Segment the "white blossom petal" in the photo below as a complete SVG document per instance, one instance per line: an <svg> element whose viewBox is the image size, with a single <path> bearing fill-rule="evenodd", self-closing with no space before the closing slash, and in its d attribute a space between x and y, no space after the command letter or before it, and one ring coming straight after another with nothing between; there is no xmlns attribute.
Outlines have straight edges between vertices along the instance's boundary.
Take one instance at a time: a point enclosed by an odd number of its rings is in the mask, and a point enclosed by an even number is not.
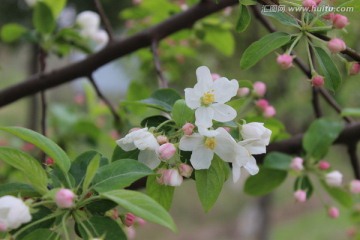
<svg viewBox="0 0 360 240"><path fill-rule="evenodd" d="M147 149L155 151L159 148L159 145L155 137L150 133L147 134L142 137L144 138L139 138L135 139L134 143L136 147L140 150L143 150Z"/></svg>
<svg viewBox="0 0 360 240"><path fill-rule="evenodd" d="M183 91L185 91L185 101L187 106L192 109L195 109L201 106L201 93L192 88L187 88Z"/></svg>
<svg viewBox="0 0 360 240"><path fill-rule="evenodd" d="M205 146L201 146L193 150L190 160L191 163L194 169L207 169L210 167L212 159L213 159L214 153L213 151L209 149L204 147Z"/></svg>
<svg viewBox="0 0 360 240"><path fill-rule="evenodd" d="M205 66L200 66L202 67L197 68L196 72L197 80L198 82L194 88L202 93L204 93L210 91L212 87L213 83L212 77L209 68Z"/></svg>
<svg viewBox="0 0 360 240"><path fill-rule="evenodd" d="M227 78L223 77L219 79L218 79L214 82L213 87L215 95L215 101L219 103L223 103L227 102L233 97L237 95L237 90L238 92L239 85L237 80L233 80L229 81Z"/></svg>
<svg viewBox="0 0 360 240"><path fill-rule="evenodd" d="M138 158L139 162L140 162L146 165L151 169L155 169L160 163L162 161L160 161L156 152L152 150L142 150L144 151L140 151Z"/></svg>
<svg viewBox="0 0 360 240"><path fill-rule="evenodd" d="M194 123L198 126L201 126L207 128L211 127L212 125L212 120L214 116L214 111L212 108L208 107L200 107L195 110L195 112L196 122Z"/></svg>
<svg viewBox="0 0 360 240"><path fill-rule="evenodd" d="M179 148L180 149L184 151L192 151L202 145L204 138L204 137L197 133L195 133L189 136L184 136L180 139Z"/></svg>
<svg viewBox="0 0 360 240"><path fill-rule="evenodd" d="M240 165L239 165L235 163L232 164L232 168L233 182L235 183L240 179L241 173L241 169Z"/></svg>
<svg viewBox="0 0 360 240"><path fill-rule="evenodd" d="M258 139L245 139L247 140L240 141L239 144L246 148L249 152L251 154L261 154L266 153L266 147L262 141Z"/></svg>
<svg viewBox="0 0 360 240"><path fill-rule="evenodd" d="M212 104L211 107L213 109L214 113L213 119L220 122L227 122L232 120L237 116L237 112L231 107L225 104L219 103L214 103L216 104Z"/></svg>
<svg viewBox="0 0 360 240"><path fill-rule="evenodd" d="M125 151L131 151L135 149L136 149L136 147L134 143L133 142L129 142L127 141L123 138L121 139L120 139L116 141L117 145L123 149Z"/></svg>
<svg viewBox="0 0 360 240"><path fill-rule="evenodd" d="M215 135L216 145L214 151L223 161L230 162L234 162L236 158L237 154L237 145L235 141L232 137L226 130L222 128L218 128L216 131L219 133L216 137Z"/></svg>
<svg viewBox="0 0 360 240"><path fill-rule="evenodd" d="M254 175L258 173L259 171L259 167L257 165L256 161L254 157L251 157L249 161L244 165L244 168L250 173L248 174Z"/></svg>
<svg viewBox="0 0 360 240"><path fill-rule="evenodd" d="M219 132L215 130L210 130L207 128L200 125L199 124L198 129L199 133L203 136L210 137L214 137L219 134Z"/></svg>

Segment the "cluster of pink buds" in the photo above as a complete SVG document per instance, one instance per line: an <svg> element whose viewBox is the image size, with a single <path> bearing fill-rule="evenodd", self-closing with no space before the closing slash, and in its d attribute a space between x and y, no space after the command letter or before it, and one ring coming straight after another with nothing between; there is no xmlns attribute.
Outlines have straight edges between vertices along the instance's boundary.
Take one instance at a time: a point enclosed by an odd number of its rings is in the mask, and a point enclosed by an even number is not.
<svg viewBox="0 0 360 240"><path fill-rule="evenodd" d="M256 97L261 97L255 103L257 107L262 113L264 117L269 118L270 118L276 115L276 110L273 106L269 104L268 100L267 100L263 98L266 92L266 84L262 82L258 81L253 84L253 92Z"/></svg>
<svg viewBox="0 0 360 240"><path fill-rule="evenodd" d="M161 175L157 178L157 182L160 184L170 186L179 186L181 185L183 181L183 177L189 178L192 174L193 170L192 166L182 163L180 164L179 164L178 168L164 169L160 169L156 172Z"/></svg>
<svg viewBox="0 0 360 240"><path fill-rule="evenodd" d="M321 4L322 0L303 0L302 3L303 7L308 8L309 11L313 11L314 9L315 8Z"/></svg>
<svg viewBox="0 0 360 240"><path fill-rule="evenodd" d="M340 14L330 13L326 15L323 18L332 22L333 27L337 29L342 29L348 25L349 23L348 18L345 16Z"/></svg>

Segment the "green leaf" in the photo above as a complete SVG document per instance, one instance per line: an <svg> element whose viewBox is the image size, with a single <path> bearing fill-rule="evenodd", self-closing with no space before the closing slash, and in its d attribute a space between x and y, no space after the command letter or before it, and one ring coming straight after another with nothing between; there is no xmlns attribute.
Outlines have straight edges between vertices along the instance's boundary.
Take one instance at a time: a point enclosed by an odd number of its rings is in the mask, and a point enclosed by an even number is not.
<svg viewBox="0 0 360 240"><path fill-rule="evenodd" d="M46 3L39 1L38 1L35 6L34 12L33 15L33 24L36 30L41 33L44 34L48 34L52 32L55 28L56 24L52 11Z"/></svg>
<svg viewBox="0 0 360 240"><path fill-rule="evenodd" d="M101 156L100 155L96 155L91 161L88 166L86 172L86 173L83 184L83 191L86 191L90 185L99 167L100 163Z"/></svg>
<svg viewBox="0 0 360 240"><path fill-rule="evenodd" d="M217 156L215 156L212 161L210 168L205 170L196 170L195 172L196 186L197 190L203 209L207 212L212 208L219 196L222 189L223 185L226 180L226 163Z"/></svg>
<svg viewBox="0 0 360 240"><path fill-rule="evenodd" d="M30 155L19 150L6 147L0 147L0 160L1 160L22 172L35 189L41 194L47 193L47 181L48 181L46 173L39 162Z"/></svg>
<svg viewBox="0 0 360 240"><path fill-rule="evenodd" d="M51 158L55 161L55 165L59 167L65 174L70 168L71 161L63 150L55 143L51 140L40 134L29 129L18 127L0 127L0 129L16 136L24 140L33 144L39 148L47 154Z"/></svg>
<svg viewBox="0 0 360 240"><path fill-rule="evenodd" d="M204 42L205 42L211 45L219 51L224 55L226 56L230 56L234 53L235 47L235 42L234 37L231 31L227 29L223 29L219 27L209 26L207 26L206 29L205 33Z"/></svg>
<svg viewBox="0 0 360 240"><path fill-rule="evenodd" d="M274 32L276 33L272 33L265 36L259 40L253 43L245 50L240 61L240 67L243 69L247 69L253 66L259 61L267 55L277 49L285 45L289 42L290 42L291 38L289 34L281 32Z"/></svg>
<svg viewBox="0 0 360 240"><path fill-rule="evenodd" d="M278 152L271 152L265 156L265 159L263 165L264 168L279 170L283 170L285 171L289 170L289 167L292 160L292 157L289 155Z"/></svg>
<svg viewBox="0 0 360 240"><path fill-rule="evenodd" d="M360 117L360 108L346 108L342 110L341 115L344 116L359 117Z"/></svg>
<svg viewBox="0 0 360 240"><path fill-rule="evenodd" d="M4 25L1 29L1 33L0 33L2 41L7 42L5 43L10 43L15 41L22 37L27 31L27 29L21 25L14 23Z"/></svg>
<svg viewBox="0 0 360 240"><path fill-rule="evenodd" d="M86 232L82 225L83 225L89 230L93 237L106 240L125 240L127 239L126 235L120 226L117 222L108 217L98 216L94 216L87 220L83 221L82 224L77 224L77 226L82 237L82 239L89 240L94 238L89 238L89 237ZM105 237L103 238L100 237Z"/></svg>
<svg viewBox="0 0 360 240"><path fill-rule="evenodd" d="M194 122L195 118L194 111L188 107L183 99L181 99L176 101L173 107L172 116L173 119L179 127L182 127L185 123L190 122Z"/></svg>
<svg viewBox="0 0 360 240"><path fill-rule="evenodd" d="M345 207L349 209L353 207L353 200L352 195L348 192L343 190L343 189L335 187L331 187L322 181L322 185L324 188L332 198L333 198L340 204Z"/></svg>
<svg viewBox="0 0 360 240"><path fill-rule="evenodd" d="M98 215L105 215L106 212L116 207L118 205L112 201L105 199L99 199L101 200L96 200L91 202L86 205L86 209L93 214Z"/></svg>
<svg viewBox="0 0 360 240"><path fill-rule="evenodd" d="M126 159L132 159L137 160L138 158L139 150L137 149L130 151L124 151L121 147L117 146L116 146L113 153L111 161L113 162L117 160Z"/></svg>
<svg viewBox="0 0 360 240"><path fill-rule="evenodd" d="M139 192L127 190L116 190L100 194L103 197L113 201L130 212L148 221L156 223L166 227L176 232L176 227L171 217L167 211L160 205L154 200L148 196Z"/></svg>
<svg viewBox="0 0 360 240"><path fill-rule="evenodd" d="M304 149L308 155L318 160L322 159L328 152L329 148L338 136L344 127L344 125L342 122L329 120L325 119L320 119L314 121L306 132L303 139L303 145Z"/></svg>
<svg viewBox="0 0 360 240"><path fill-rule="evenodd" d="M257 4L256 0L240 0L240 3L243 5L247 6L256 5Z"/></svg>
<svg viewBox="0 0 360 240"><path fill-rule="evenodd" d="M35 240L33 239L40 240L61 240L60 235L55 232L48 229L42 228L35 230L29 234L27 235L23 238L20 240Z"/></svg>
<svg viewBox="0 0 360 240"><path fill-rule="evenodd" d="M170 210L174 194L174 192L175 188L171 186L162 185L157 182L155 174L154 176L150 176L147 178L146 187L146 193L155 200L162 206L167 210Z"/></svg>
<svg viewBox="0 0 360 240"><path fill-rule="evenodd" d="M253 83L251 81L247 80L238 80L239 86L239 88L249 88L251 91L253 88Z"/></svg>
<svg viewBox="0 0 360 240"><path fill-rule="evenodd" d="M262 14L266 16L271 17L277 20L281 23L285 25L299 27L299 25L294 17L291 16L283 12L267 11L262 11Z"/></svg>
<svg viewBox="0 0 360 240"><path fill-rule="evenodd" d="M248 27L251 21L251 16L248 8L245 6L241 4L239 6L239 17L237 21L236 27L236 31L240 33L245 31Z"/></svg>
<svg viewBox="0 0 360 240"><path fill-rule="evenodd" d="M306 191L306 196L308 200L311 196L313 192L313 186L311 182L309 177L306 174L305 176L301 176L297 178L296 179L294 185L294 189L295 191L301 189Z"/></svg>
<svg viewBox="0 0 360 240"><path fill-rule="evenodd" d="M161 115L154 115L156 116L151 116L146 118L141 121L141 126L150 128L151 127L157 127L164 122L170 119ZM174 125L174 122L169 122L167 123L166 123L157 130L168 132L166 131L169 131L172 129L172 126L170 125Z"/></svg>
<svg viewBox="0 0 360 240"><path fill-rule="evenodd" d="M40 196L38 192L31 186L27 184L21 183L6 183L0 185L0 196L10 195L14 196L29 197L38 197Z"/></svg>
<svg viewBox="0 0 360 240"><path fill-rule="evenodd" d="M111 164L101 167L98 171L94 178L93 183L93 187L96 191L100 193L122 188L128 187L132 183L137 180L148 175L153 174L153 171L143 164L137 161L130 159L123 159L123 160L112 162Z"/></svg>
<svg viewBox="0 0 360 240"><path fill-rule="evenodd" d="M247 179L244 186L244 190L247 194L255 196L260 196L268 194L281 185L281 183L285 180L287 176L287 172L282 170L268 169L269 168L260 167L260 171L257 175L251 176Z"/></svg>
<svg viewBox="0 0 360 240"><path fill-rule="evenodd" d="M325 50L319 47L314 47L315 53L319 66L321 74L325 77L325 87L332 91L336 91L340 85L342 80L338 69L332 59Z"/></svg>
<svg viewBox="0 0 360 240"><path fill-rule="evenodd" d="M172 111L172 107L177 100L182 98L181 97L175 90L171 89L159 89L152 94L150 98L139 101L149 107L155 108L166 112L170 112Z"/></svg>
<svg viewBox="0 0 360 240"><path fill-rule="evenodd" d="M67 0L55 0L57 1L51 0L42 0L43 2L47 4L47 5L51 10L54 17L57 18L60 14L63 9L66 5Z"/></svg>

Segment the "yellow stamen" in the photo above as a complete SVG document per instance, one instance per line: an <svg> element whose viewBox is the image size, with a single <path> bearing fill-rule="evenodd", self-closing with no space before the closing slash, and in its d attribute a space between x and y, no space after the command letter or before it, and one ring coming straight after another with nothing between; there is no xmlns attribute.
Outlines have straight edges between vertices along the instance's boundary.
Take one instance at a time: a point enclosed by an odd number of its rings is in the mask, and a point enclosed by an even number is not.
<svg viewBox="0 0 360 240"><path fill-rule="evenodd" d="M208 105L212 104L215 100L215 95L213 93L209 92L206 93L202 96L201 101L203 105Z"/></svg>
<svg viewBox="0 0 360 240"><path fill-rule="evenodd" d="M214 138L206 138L204 145L208 148L212 150L214 150L214 149L216 146L216 139Z"/></svg>

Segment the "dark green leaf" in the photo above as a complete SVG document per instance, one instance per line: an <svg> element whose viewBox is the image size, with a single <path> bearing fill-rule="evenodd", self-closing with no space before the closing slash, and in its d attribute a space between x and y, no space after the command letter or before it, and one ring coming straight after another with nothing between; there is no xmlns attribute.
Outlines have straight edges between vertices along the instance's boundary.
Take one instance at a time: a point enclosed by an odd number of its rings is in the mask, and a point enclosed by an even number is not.
<svg viewBox="0 0 360 240"><path fill-rule="evenodd" d="M41 33L44 34L48 34L52 32L55 28L56 24L52 11L46 3L39 1L38 1L35 6L34 12L33 15L33 24L36 30Z"/></svg>
<svg viewBox="0 0 360 240"><path fill-rule="evenodd" d="M152 94L150 98L143 100L139 102L143 103L148 106L151 107L167 112L171 112L172 111L172 107L177 100L182 98L181 97L175 90L171 89L161 89L156 91Z"/></svg>
<svg viewBox="0 0 360 240"><path fill-rule="evenodd" d="M104 215L107 211L112 209L116 207L118 205L112 201L105 199L99 199L101 200L96 200L86 205L86 209L93 214L100 215Z"/></svg>
<svg viewBox="0 0 360 240"><path fill-rule="evenodd" d="M24 27L18 24L14 23L4 25L1 29L1 37L2 41L7 42L5 43L10 43L15 41L22 37L27 31L28 30Z"/></svg>
<svg viewBox="0 0 360 240"><path fill-rule="evenodd" d="M42 228L38 229L37 229L32 232L21 239L24 240L35 240L33 239L40 240L61 240L60 235L55 232L48 229Z"/></svg>
<svg viewBox="0 0 360 240"><path fill-rule="evenodd" d="M11 195L15 196L28 197L36 197L40 196L38 192L31 186L27 184L21 183L6 183L0 185L0 196Z"/></svg>
<svg viewBox="0 0 360 240"><path fill-rule="evenodd" d="M292 157L286 154L285 154L278 152L272 152L268 154L267 154L264 161L263 166L265 168L273 169L278 170L282 170L286 171L289 170L289 167L292 160Z"/></svg>
<svg viewBox="0 0 360 240"><path fill-rule="evenodd" d="M220 157L215 156L212 161L210 168L206 170L196 170L195 172L196 186L199 197L203 207L206 212L210 210L215 203L219 196L222 189L223 185L227 178L226 173L226 163L219 158Z"/></svg>
<svg viewBox="0 0 360 240"><path fill-rule="evenodd" d="M240 33L245 31L248 27L251 21L251 16L248 8L245 6L241 4L239 6L240 10L239 11L239 17L237 21L236 27L236 31Z"/></svg>
<svg viewBox="0 0 360 240"><path fill-rule="evenodd" d="M112 158L112 162L117 160L126 159L132 159L137 160L138 158L139 150L137 149L130 151L124 151L121 147L117 146L116 146L113 153Z"/></svg>
<svg viewBox="0 0 360 240"><path fill-rule="evenodd" d="M155 116L151 116L146 118L141 121L141 126L144 127L149 127L147 128L153 127L157 127L162 123L168 120L170 120L169 119L161 115L157 115ZM170 126L175 124L172 122L168 122L170 123L164 124L161 128L160 126L159 130L167 132L168 131L172 129L172 126Z"/></svg>
<svg viewBox="0 0 360 240"><path fill-rule="evenodd" d="M267 11L262 11L262 14L266 16L271 17L277 20L281 23L285 25L299 27L299 25L296 20L297 19L283 12Z"/></svg>
<svg viewBox="0 0 360 240"><path fill-rule="evenodd" d="M247 179L245 183L244 190L247 194L255 196L260 196L268 194L281 185L281 183L285 180L287 176L287 172L282 170L268 169L269 168L260 167L260 171L257 175L251 176Z"/></svg>
<svg viewBox="0 0 360 240"><path fill-rule="evenodd" d="M336 91L340 85L342 80L341 76L337 67L334 63L332 59L325 50L319 47L314 47L315 52L321 73L325 78L325 87L332 91Z"/></svg>
<svg viewBox="0 0 360 240"><path fill-rule="evenodd" d="M267 35L259 40L251 44L245 51L242 56L240 63L240 67L243 69L247 69L253 66L259 61L267 55L277 49L285 45L289 42L290 42L291 38L289 34L281 32L276 32Z"/></svg>
<svg viewBox="0 0 360 240"><path fill-rule="evenodd" d="M306 132L303 139L303 146L307 154L308 155L318 160L322 159L327 153L329 148L333 142L338 136L344 127L343 123L339 121L335 121L324 119L320 119L314 121Z"/></svg>
<svg viewBox="0 0 360 240"><path fill-rule="evenodd" d="M176 227L171 217L167 211L153 199L146 195L136 191L124 190L116 190L100 194L105 198L113 201L130 212L148 221L156 223L166 227L176 232Z"/></svg>
<svg viewBox="0 0 360 240"><path fill-rule="evenodd" d="M161 185L157 182L155 174L154 176L150 176L147 178L146 187L146 193L155 200L162 206L167 210L170 210L173 198L175 188L171 186Z"/></svg>
<svg viewBox="0 0 360 240"><path fill-rule="evenodd" d="M173 119L179 127L182 127L185 123L190 122L194 122L195 118L194 111L188 107L183 99L181 99L176 101L173 107L172 116Z"/></svg>
<svg viewBox="0 0 360 240"><path fill-rule="evenodd" d="M130 159L122 159L124 160L112 162L111 164L101 167L98 171L94 178L93 183L93 188L100 193L110 191L115 189L119 189L127 187L132 183L137 180L148 175L153 174L153 171L143 164L137 161Z"/></svg>

